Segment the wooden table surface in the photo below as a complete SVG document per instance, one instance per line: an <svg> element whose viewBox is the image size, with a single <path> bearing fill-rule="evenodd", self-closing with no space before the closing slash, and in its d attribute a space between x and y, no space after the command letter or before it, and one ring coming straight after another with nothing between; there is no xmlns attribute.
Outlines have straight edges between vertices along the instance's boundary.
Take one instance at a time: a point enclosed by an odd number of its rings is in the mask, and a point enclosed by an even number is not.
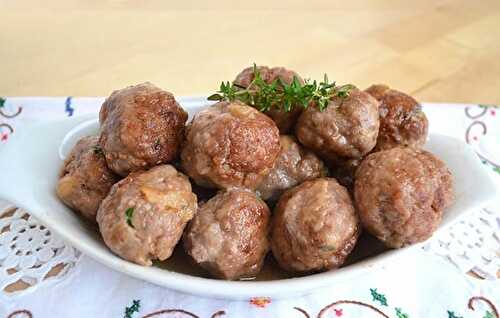
<svg viewBox="0 0 500 318"><path fill-rule="evenodd" d="M412 94L422 101L500 103L500 1L444 0L399 1L391 0L347 1L294 0L282 3L259 0L239 3L229 0L199 4L192 0L186 0L179 4L164 1L58 0L32 1L0 0L0 96L45 95L102 96L124 86L148 80L178 95L205 94L214 91L222 80L231 80L238 71L252 63L284 66L294 69L305 77L320 78L325 72L341 83L351 82L363 88L374 82L383 82Z"/></svg>

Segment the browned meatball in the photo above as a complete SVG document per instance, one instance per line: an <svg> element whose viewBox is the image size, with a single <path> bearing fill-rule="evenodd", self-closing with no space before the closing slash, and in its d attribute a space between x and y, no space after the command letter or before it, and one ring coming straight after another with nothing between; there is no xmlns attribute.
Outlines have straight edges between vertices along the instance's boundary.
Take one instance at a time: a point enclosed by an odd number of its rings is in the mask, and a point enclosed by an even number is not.
<svg viewBox="0 0 500 318"><path fill-rule="evenodd" d="M273 119L279 128L280 132L284 134L290 132L295 124L299 116L303 109L302 105L297 105L289 112L287 112L282 109L282 105L274 105L270 110L265 112L265 113ZM279 78L286 84L290 84L294 79L295 76L302 85L304 83L303 79L295 72L282 67L274 67L270 68L266 66L258 66L257 68L263 80L270 84ZM244 88L248 88L250 84L255 78L253 67L248 67L238 74L233 82L235 84Z"/></svg>
<svg viewBox="0 0 500 318"><path fill-rule="evenodd" d="M372 150L376 143L379 127L378 102L369 94L354 88L346 98L336 97L332 99L326 109L321 111L316 107L312 105L307 108L299 118L296 127L296 136L301 143L312 150L328 159L333 159L340 156L341 157L358 158Z"/></svg>
<svg viewBox="0 0 500 318"><path fill-rule="evenodd" d="M349 195L345 188L332 178L321 178L307 181L283 194L274 210L274 215L271 238L271 247L274 256L283 269L294 272L304 272L319 271L336 268L342 265L345 259L354 247L360 232L359 222Z"/></svg>
<svg viewBox="0 0 500 318"><path fill-rule="evenodd" d="M253 108L238 102L220 102L199 112L188 126L186 132L186 141L181 156L183 168L186 172L197 184L207 187L229 188L234 186L254 189L272 167L280 151L279 136L279 130L270 118Z"/></svg>
<svg viewBox="0 0 500 318"><path fill-rule="evenodd" d="M335 178L342 185L346 187L349 191L353 191L354 184L355 174L357 170L363 159L364 158L340 158L340 157L330 162L330 168L331 176Z"/></svg>
<svg viewBox="0 0 500 318"><path fill-rule="evenodd" d="M242 278L255 277L259 272L269 248L267 235L269 230L270 213L266 204L250 191L239 189L232 189L226 191L222 191L199 208L198 213L190 224L183 240L186 250L198 264L207 270L215 277L232 280Z"/></svg>
<svg viewBox="0 0 500 318"><path fill-rule="evenodd" d="M171 161L178 155L183 137L183 131L188 115L180 106L171 93L164 91L150 83L144 83L113 92L102 105L100 113L101 132L100 143L105 154L108 165L115 172L123 176L127 175L129 172L149 168L153 166Z"/></svg>
<svg viewBox="0 0 500 318"><path fill-rule="evenodd" d="M380 116L380 128L377 143L375 149L377 151L400 146L405 147L409 146L417 148L423 146L427 138L428 132L428 120L419 103L413 98L406 94L390 88L384 85L373 85L364 90L380 101L380 106L379 110Z"/></svg>
<svg viewBox="0 0 500 318"><path fill-rule="evenodd" d="M376 85L372 85L366 89L365 88L365 92L369 93L372 96L379 101L381 101L386 92L390 90L390 87L386 85L382 84L374 84Z"/></svg>
<svg viewBox="0 0 500 318"><path fill-rule="evenodd" d="M281 150L273 168L267 176L262 181L257 190L262 199L275 202L284 191L307 180L314 179L319 177L326 176L327 170L322 161L313 153L300 145L293 136L283 135L280 138Z"/></svg>
<svg viewBox="0 0 500 318"><path fill-rule="evenodd" d="M97 136L88 136L79 140L64 163L57 186L56 192L58 196L64 203L90 220L95 222L97 210L101 202L108 193L112 185L118 181L118 177L106 166L105 158L99 145Z"/></svg>
<svg viewBox="0 0 500 318"><path fill-rule="evenodd" d="M410 148L391 148L393 149L377 152L369 155L361 164L356 174L355 189L355 200L363 226L370 232L390 247L397 248L423 241L430 237L440 222L444 209L453 202L452 176L445 164L429 152Z"/></svg>
<svg viewBox="0 0 500 318"><path fill-rule="evenodd" d="M155 259L164 260L170 257L173 249L179 240L188 221L192 219L197 209L197 199L191 190L191 186L187 177L180 173L170 165L161 165L146 171L133 172L127 177L114 185L109 194L102 203L97 214L97 220L104 242L115 253L123 258L141 265L150 266Z"/></svg>

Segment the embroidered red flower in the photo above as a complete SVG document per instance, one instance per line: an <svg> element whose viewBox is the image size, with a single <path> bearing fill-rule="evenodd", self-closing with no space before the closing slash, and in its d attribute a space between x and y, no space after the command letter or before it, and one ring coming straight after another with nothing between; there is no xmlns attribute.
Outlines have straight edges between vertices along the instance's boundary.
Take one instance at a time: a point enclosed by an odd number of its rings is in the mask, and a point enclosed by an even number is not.
<svg viewBox="0 0 500 318"><path fill-rule="evenodd" d="M4 133L0 135L0 140L3 141L7 141L8 137L8 134L6 133Z"/></svg>
<svg viewBox="0 0 500 318"><path fill-rule="evenodd" d="M341 317L343 314L343 310L341 309L334 309L335 315L337 317Z"/></svg>
<svg viewBox="0 0 500 318"><path fill-rule="evenodd" d="M269 304L271 303L271 299L268 297L252 297L249 302L253 305L260 308L264 308Z"/></svg>

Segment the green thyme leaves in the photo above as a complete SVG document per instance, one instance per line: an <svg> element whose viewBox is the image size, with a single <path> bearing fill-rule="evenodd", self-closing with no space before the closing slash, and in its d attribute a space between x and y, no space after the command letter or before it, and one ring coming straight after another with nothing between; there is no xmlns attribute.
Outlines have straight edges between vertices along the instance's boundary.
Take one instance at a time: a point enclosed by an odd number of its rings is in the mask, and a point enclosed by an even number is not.
<svg viewBox="0 0 500 318"><path fill-rule="evenodd" d="M296 76L289 84L284 82L281 78L275 79L272 83L268 83L264 80L255 64L254 65L254 78L248 87L243 87L233 83L227 82L222 82L217 92L209 96L207 100L216 101L240 101L261 111L268 111L272 108L276 108L288 112L292 111L296 107L301 107L306 108L310 105L315 103L321 112L328 106L330 100L335 97L345 98L349 95L350 90L355 87L350 84L339 86L334 82L330 82L326 74L322 82L307 80L302 83Z"/></svg>

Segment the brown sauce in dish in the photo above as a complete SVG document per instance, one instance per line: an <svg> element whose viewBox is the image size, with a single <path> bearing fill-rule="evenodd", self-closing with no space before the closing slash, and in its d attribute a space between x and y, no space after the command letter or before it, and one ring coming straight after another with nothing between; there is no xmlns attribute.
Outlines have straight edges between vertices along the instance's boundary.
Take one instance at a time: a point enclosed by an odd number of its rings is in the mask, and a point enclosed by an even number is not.
<svg viewBox="0 0 500 318"><path fill-rule="evenodd" d="M190 256L184 250L181 242L175 249L173 254L168 260L161 262L155 261L153 266L171 271L188 275L206 278L211 278L207 272L193 262ZM364 232L360 237L353 251L349 256L343 266L347 266L360 261L377 255L387 250L379 240ZM280 268L270 253L266 257L264 265L260 273L254 278L243 279L246 281L270 281L310 275L304 274L299 275L287 272Z"/></svg>

